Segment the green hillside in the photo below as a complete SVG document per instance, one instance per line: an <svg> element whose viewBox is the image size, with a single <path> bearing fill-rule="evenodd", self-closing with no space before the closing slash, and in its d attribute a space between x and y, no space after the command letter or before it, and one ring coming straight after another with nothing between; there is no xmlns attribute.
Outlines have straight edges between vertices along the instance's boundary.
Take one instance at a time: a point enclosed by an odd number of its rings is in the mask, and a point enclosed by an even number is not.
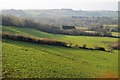
<svg viewBox="0 0 120 80"><path fill-rule="evenodd" d="M108 52L96 50L88 50L73 48L68 48L64 47L54 46L39 44L28 43L24 42L16 41L11 40L3 39L2 47L3 65L3 77L20 78L54 78L52 77L61 78L89 78L108 77L117 77L118 69L118 52L119 51L115 50L111 52ZM1 28L3 32L10 32L16 34L22 34L27 36L36 37L53 39L62 41L69 42L73 44L78 44L80 45L85 44L89 47L92 47L96 45L105 47L107 50L108 46L107 46L110 41L111 42L117 41L117 38L101 37L78 36L71 36L65 35L51 34L39 31L35 29L25 28L23 28L11 27L4 26Z"/></svg>
<svg viewBox="0 0 120 80"><path fill-rule="evenodd" d="M27 36L38 37L42 38L46 38L58 40L63 41L74 44L75 46L75 44L79 45L83 45L86 44L87 46L88 47L92 47L97 46L106 47L104 48L108 49L108 44L106 43L117 41L118 39L117 38L103 37L99 37L85 36L70 36L66 35L52 34L39 31L35 29L25 28L10 27L5 26L4 28L3 26L3 32L9 32L23 34Z"/></svg>
<svg viewBox="0 0 120 80"><path fill-rule="evenodd" d="M55 77L64 78L88 78L93 77L91 78L98 77L108 77L107 73L108 74L113 74L112 77L117 77L117 73L118 69L117 70L118 62L118 53L115 51L111 52L111 53L100 51L91 51L79 49L59 47L53 46L44 45L40 45L29 43L15 41L7 40L3 40L3 75L4 77L21 78L51 78Z"/></svg>

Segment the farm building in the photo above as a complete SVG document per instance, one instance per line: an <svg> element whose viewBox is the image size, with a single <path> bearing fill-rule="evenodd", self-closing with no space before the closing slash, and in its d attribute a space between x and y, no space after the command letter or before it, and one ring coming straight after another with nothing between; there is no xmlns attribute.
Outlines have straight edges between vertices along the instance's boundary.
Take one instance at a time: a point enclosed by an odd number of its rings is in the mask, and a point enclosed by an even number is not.
<svg viewBox="0 0 120 80"><path fill-rule="evenodd" d="M76 29L75 26L62 26L62 29Z"/></svg>

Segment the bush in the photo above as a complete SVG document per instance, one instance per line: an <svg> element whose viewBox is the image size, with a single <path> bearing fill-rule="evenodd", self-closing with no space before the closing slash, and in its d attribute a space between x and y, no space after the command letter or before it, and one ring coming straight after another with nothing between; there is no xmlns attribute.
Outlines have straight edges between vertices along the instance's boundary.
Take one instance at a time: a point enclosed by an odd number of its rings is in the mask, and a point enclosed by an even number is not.
<svg viewBox="0 0 120 80"><path fill-rule="evenodd" d="M82 48L86 48L86 46L88 45L84 44L83 43Z"/></svg>
<svg viewBox="0 0 120 80"><path fill-rule="evenodd" d="M105 48L97 46L94 46L94 49L97 50L106 51Z"/></svg>

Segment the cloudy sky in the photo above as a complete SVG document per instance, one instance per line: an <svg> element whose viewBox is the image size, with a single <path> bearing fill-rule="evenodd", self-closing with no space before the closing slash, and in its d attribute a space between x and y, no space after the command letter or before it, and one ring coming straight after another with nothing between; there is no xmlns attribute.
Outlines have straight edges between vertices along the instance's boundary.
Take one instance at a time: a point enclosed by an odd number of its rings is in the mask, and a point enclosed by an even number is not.
<svg viewBox="0 0 120 80"><path fill-rule="evenodd" d="M77 10L110 10L110 11L114 10L114 11L118 10L118 1L120 0L0 0L0 9L56 9L67 8Z"/></svg>

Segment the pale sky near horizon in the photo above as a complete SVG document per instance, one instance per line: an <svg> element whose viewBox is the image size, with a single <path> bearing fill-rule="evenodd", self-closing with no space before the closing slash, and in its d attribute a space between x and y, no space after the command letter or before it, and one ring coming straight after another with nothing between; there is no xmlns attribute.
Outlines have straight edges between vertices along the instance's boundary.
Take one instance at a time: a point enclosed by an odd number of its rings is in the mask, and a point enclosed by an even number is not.
<svg viewBox="0 0 120 80"><path fill-rule="evenodd" d="M0 9L59 9L64 8L78 10L104 10L117 11L118 9L118 1L120 0L0 0Z"/></svg>

